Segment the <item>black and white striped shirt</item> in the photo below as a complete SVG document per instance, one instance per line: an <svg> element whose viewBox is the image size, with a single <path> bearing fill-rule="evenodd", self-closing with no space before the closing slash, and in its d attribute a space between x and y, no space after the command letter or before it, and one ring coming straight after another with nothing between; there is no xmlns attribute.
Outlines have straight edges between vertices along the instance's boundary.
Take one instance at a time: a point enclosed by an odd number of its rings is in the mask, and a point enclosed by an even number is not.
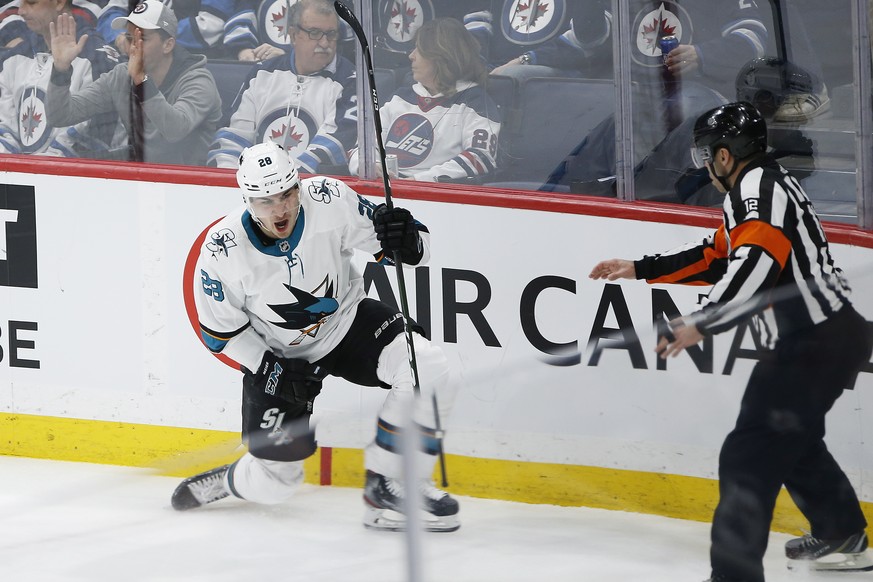
<svg viewBox="0 0 873 582"><path fill-rule="evenodd" d="M850 289L848 283L833 261L824 231L810 201L797 180L770 156L763 156L748 164L740 173L733 187L725 198L723 210L724 223L712 235L697 243L691 243L665 253L647 257L635 262L637 277L652 283L673 283L713 285L700 311L685 319L706 334L714 334L730 329L753 315L761 315L764 325L760 326L763 345L772 346L777 336L785 336L823 322L849 303Z"/></svg>

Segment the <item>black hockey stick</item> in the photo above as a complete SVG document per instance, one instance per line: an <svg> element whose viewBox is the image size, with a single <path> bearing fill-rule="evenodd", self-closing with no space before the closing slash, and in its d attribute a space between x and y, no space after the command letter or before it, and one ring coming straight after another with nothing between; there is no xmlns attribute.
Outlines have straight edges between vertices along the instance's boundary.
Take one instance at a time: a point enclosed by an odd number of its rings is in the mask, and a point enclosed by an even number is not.
<svg viewBox="0 0 873 582"><path fill-rule="evenodd" d="M378 150L381 164L386 206L390 209L394 208L392 198L390 180L386 165L386 155L382 135L382 126L379 111L379 103L373 65L368 41L362 26L350 9L339 1L335 0L334 5L336 12L353 30L361 46L369 83ZM410 320L406 288L402 262L399 251L394 251L393 258L396 268L401 307L401 313L403 317L411 372L413 377L413 386L415 395L420 397L420 385ZM440 466L443 487L448 486L443 445L443 435L435 390L432 394L432 400Z"/></svg>

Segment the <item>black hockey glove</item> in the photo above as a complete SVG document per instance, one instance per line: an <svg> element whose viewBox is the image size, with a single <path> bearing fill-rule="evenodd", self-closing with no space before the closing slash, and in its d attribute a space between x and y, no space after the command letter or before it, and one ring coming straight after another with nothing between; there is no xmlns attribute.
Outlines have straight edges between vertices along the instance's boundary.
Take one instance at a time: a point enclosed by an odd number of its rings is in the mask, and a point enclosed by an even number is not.
<svg viewBox="0 0 873 582"><path fill-rule="evenodd" d="M254 375L255 379L255 386L262 387L265 393L276 396L289 402L302 404L311 402L321 391L323 378L327 375L326 371L321 367L302 359L281 358L270 352L265 352L264 356L258 370Z"/></svg>
<svg viewBox="0 0 873 582"><path fill-rule="evenodd" d="M406 264L415 265L419 263L423 255L423 248L420 235L410 212L402 208L394 208L390 209L384 204L380 204L373 213L373 221L377 238L380 242L383 250L391 258L395 251L399 252L401 260Z"/></svg>

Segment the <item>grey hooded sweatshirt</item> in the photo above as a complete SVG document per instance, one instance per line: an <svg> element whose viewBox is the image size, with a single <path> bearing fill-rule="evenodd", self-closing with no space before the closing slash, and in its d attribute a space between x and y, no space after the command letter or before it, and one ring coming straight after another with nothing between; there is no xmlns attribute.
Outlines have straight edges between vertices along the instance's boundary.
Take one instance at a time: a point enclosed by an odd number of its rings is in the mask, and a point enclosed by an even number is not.
<svg viewBox="0 0 873 582"><path fill-rule="evenodd" d="M68 135L75 142L71 149L84 157L120 159L170 164L205 165L207 151L221 119L221 100L213 77L205 67L206 57L194 55L177 45L173 51L173 61L161 85L157 87L150 78L137 87L133 85L129 76L127 63L121 63L78 92L70 94L70 73L52 70L46 98L46 112L49 124L56 126L68 126L106 113L115 112L124 130L110 145L91 136Z"/></svg>

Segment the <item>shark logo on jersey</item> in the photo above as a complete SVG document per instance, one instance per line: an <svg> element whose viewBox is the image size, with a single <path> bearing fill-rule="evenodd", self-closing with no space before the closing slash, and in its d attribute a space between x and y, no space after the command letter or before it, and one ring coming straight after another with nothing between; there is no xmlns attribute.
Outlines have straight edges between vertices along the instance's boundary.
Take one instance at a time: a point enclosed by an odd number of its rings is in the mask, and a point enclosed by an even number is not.
<svg viewBox="0 0 873 582"><path fill-rule="evenodd" d="M553 37L569 27L566 17L566 0L505 0L500 17L501 30L506 38L517 45L531 45L541 43Z"/></svg>
<svg viewBox="0 0 873 582"><path fill-rule="evenodd" d="M312 138L317 132L317 126L311 114L303 107L298 108L292 106L290 111L284 106L278 108L263 118L257 130L257 135L260 142L269 140L281 145L295 158L299 157L307 148Z"/></svg>
<svg viewBox="0 0 873 582"><path fill-rule="evenodd" d="M322 289L326 296L320 297L284 283L285 288L298 300L292 303L277 305L268 304L269 308L282 318L283 322L270 322L271 324L284 329L293 329L300 330L301 334L289 345L297 345L307 337L316 337L319 328L339 309L339 302L332 297L334 293L333 284L328 282L327 275L323 282L312 292L315 293Z"/></svg>
<svg viewBox="0 0 873 582"><path fill-rule="evenodd" d="M648 67L661 67L663 63L661 51L658 41L663 37L671 35L676 37L680 44L693 44L693 29L690 18L685 9L675 2L664 0L653 10L645 9L636 14L632 31L635 31L634 46L636 50L631 50L631 57L636 63Z"/></svg>
<svg viewBox="0 0 873 582"><path fill-rule="evenodd" d="M307 188L307 191L310 197L314 200L325 204L329 204L335 196L339 198L340 194L334 182L328 182L328 179L323 179L320 183L314 182L310 182Z"/></svg>
<svg viewBox="0 0 873 582"><path fill-rule="evenodd" d="M402 115L395 120L389 129L385 145L386 153L397 155L398 167L403 168L413 167L424 161L431 152L433 144L434 129L430 121L425 117L416 113L408 113Z"/></svg>
<svg viewBox="0 0 873 582"><path fill-rule="evenodd" d="M415 34L424 22L435 18L435 12L430 0L389 0L381 4L381 28L386 34L381 38L390 50L407 53L414 48L413 43Z"/></svg>
<svg viewBox="0 0 873 582"><path fill-rule="evenodd" d="M222 255L227 256L229 255L229 249L237 246L235 240L235 235L233 231L226 228L211 234L211 240L204 245L212 253L212 257L215 258Z"/></svg>

